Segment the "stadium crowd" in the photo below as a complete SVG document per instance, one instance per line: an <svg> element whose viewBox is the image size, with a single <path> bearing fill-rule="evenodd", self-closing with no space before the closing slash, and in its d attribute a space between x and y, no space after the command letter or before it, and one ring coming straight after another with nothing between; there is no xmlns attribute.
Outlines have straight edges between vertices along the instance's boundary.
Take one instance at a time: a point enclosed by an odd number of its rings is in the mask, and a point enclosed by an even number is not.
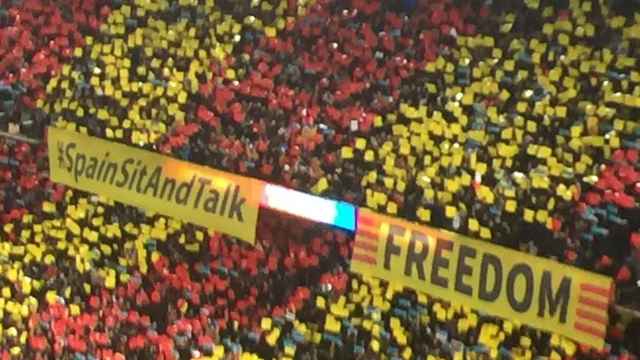
<svg viewBox="0 0 640 360"><path fill-rule="evenodd" d="M384 213L451 230L615 277L618 304L640 308L640 162L640 73L637 69L640 34L640 13L632 1L364 1L115 1L0 1L0 124L3 130L45 140L46 125L59 126L365 206ZM46 146L5 139L0 144L2 231L0 238L0 358L78 359L269 358L324 359L417 358L631 358L640 355L638 325L626 326L612 310L605 349L599 352L550 334L348 272L352 235L265 210L260 217L255 249L228 237L57 185L48 180Z"/></svg>

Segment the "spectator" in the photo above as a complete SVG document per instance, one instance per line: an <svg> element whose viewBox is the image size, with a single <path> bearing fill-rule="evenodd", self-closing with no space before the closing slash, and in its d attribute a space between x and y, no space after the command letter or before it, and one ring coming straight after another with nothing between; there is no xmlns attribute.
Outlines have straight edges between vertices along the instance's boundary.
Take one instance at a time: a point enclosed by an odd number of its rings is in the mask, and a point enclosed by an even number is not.
<svg viewBox="0 0 640 360"><path fill-rule="evenodd" d="M99 1L63 2L31 0L18 3L0 1L0 80L4 85L0 110L9 130L44 139L44 126L52 124L362 205L384 213L443 228L609 275L616 279L620 304L638 305L639 222L637 94L638 15L627 3L586 1L463 2L447 1L299 1L263 2L205 1L103 3ZM47 179L46 147L15 142L0 143L0 179L3 233L0 249L0 354L1 358L174 358L205 357L372 358L549 357L630 358L635 324L621 332L613 315L604 352L590 351L556 335L544 334L515 322L498 319L375 280L347 273L351 245L347 234L268 212L260 217L256 249L224 236L55 185Z"/></svg>

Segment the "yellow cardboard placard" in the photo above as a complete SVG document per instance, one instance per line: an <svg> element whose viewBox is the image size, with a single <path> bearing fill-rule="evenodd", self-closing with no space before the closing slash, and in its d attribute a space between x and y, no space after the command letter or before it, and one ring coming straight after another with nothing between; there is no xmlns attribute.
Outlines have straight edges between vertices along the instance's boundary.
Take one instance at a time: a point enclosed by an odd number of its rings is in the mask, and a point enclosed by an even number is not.
<svg viewBox="0 0 640 360"><path fill-rule="evenodd" d="M56 182L101 195L117 201L187 221L235 236L252 244L255 244L255 230L259 207L265 183L254 179L247 178L178 160L140 149L84 135L75 132L49 127L49 154L51 179ZM80 231L71 224L71 232Z"/></svg>
<svg viewBox="0 0 640 360"><path fill-rule="evenodd" d="M344 159L349 159L353 158L354 154L353 153L353 148L347 146L343 146L341 149L341 157Z"/></svg>
<svg viewBox="0 0 640 360"><path fill-rule="evenodd" d="M562 335L599 349L603 348L608 318L607 309L612 299L613 283L611 278L510 249L443 230L419 225L402 220L378 214L362 207L358 214L358 224L351 267L354 272L383 279L397 285L409 287L456 304L465 304L488 313Z"/></svg>

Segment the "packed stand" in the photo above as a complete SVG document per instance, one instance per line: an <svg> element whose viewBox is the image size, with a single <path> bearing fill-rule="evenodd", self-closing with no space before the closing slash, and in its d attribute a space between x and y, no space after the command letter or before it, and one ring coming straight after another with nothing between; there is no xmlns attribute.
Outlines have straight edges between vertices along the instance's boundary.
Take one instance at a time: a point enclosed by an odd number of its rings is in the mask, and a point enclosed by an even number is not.
<svg viewBox="0 0 640 360"><path fill-rule="evenodd" d="M1 0L0 8L0 130L40 138L47 123L44 114L36 109L36 101L45 97L45 86L50 79L58 75L62 66L72 58L74 49L84 45L84 36L98 32L103 19L109 15L108 1L98 0L49 1L33 0L16 1L12 0Z"/></svg>
<svg viewBox="0 0 640 360"><path fill-rule="evenodd" d="M42 106L60 126L78 127L94 135L123 141L197 162L361 204L376 210L445 228L609 274L634 287L638 277L637 261L626 257L638 248L631 235L637 234L637 186L638 114L637 73L636 69L639 13L620 14L602 2L582 1L481 5L444 2L319 2L292 12L284 2L241 10L223 3L230 13L219 12L209 3L185 6L138 4L123 6L108 19L109 27L78 52L74 62L47 86L51 93ZM604 165L624 161L631 173L616 181L624 188L595 188ZM611 222L597 205L613 207L619 231L611 232L604 225ZM594 190L611 192L595 205L585 196ZM616 151L630 155L613 158ZM75 96L66 99L70 87Z"/></svg>
<svg viewBox="0 0 640 360"><path fill-rule="evenodd" d="M639 73L635 70L640 32L640 15L593 1L526 1L517 5L505 1L488 4L436 1L299 1L265 2L204 1L152 2L141 0L115 4L111 11L94 2L62 11L62 20L81 10L93 14L77 22L84 39L63 27L54 27L73 41L46 73L32 53L37 82L7 80L16 70L3 70L1 117L15 129L25 109L36 104L31 135L41 133L47 123L174 155L181 158L353 202L386 213L445 228L611 275L619 282L619 302L631 305L640 301L636 283L640 278L638 143ZM254 249L215 234L56 186L47 181L44 146L6 143L3 147L3 264L0 343L3 357L28 358L157 358L214 357L240 353L246 358L402 358L519 357L629 356L638 337L612 315L606 350L598 354L564 339L368 279L346 273L350 251L347 235L269 213L259 220L259 246ZM22 13L0 2L1 36L10 36ZM17 93L34 96L16 106ZM21 3L40 10L46 6L35 1Z"/></svg>
<svg viewBox="0 0 640 360"><path fill-rule="evenodd" d="M54 199L44 201L41 207L5 223L0 251L3 272L0 306L3 314L0 340L3 358L15 358L182 359L195 358L218 359L240 356L244 359L296 358L325 359L413 358L454 359L463 356L487 357L510 356L526 359L535 356L549 356L555 359L589 354L590 350L556 335L545 334L518 323L487 316L463 306L448 304L422 294L396 288L381 281L345 273L351 249L348 234L265 210L259 219L257 247L161 216L148 214L93 195L67 190ZM635 336L613 326L609 350L590 354L596 357L614 354L627 359Z"/></svg>

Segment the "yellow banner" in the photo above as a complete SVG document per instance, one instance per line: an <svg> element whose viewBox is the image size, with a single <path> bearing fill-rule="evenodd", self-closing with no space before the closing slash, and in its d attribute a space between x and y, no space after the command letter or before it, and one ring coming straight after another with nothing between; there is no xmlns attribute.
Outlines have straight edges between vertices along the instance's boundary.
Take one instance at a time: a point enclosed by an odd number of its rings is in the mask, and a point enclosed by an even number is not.
<svg viewBox="0 0 640 360"><path fill-rule="evenodd" d="M169 216L219 231L239 238L253 244L255 243L255 231L260 201L262 196L264 185L261 181L243 177L182 161L144 150L104 140L74 132L51 127L48 131L48 142L51 180L83 190L105 196L113 200Z"/></svg>
<svg viewBox="0 0 640 360"><path fill-rule="evenodd" d="M613 292L613 283L610 278L545 259L473 239L447 231L423 226L377 214L369 210L360 208L358 216L358 224L351 266L352 271L384 279L392 283L412 288L454 303L463 304L492 315L519 321L524 324L571 338L578 342L600 349L604 346L604 340L608 318L607 312Z"/></svg>

